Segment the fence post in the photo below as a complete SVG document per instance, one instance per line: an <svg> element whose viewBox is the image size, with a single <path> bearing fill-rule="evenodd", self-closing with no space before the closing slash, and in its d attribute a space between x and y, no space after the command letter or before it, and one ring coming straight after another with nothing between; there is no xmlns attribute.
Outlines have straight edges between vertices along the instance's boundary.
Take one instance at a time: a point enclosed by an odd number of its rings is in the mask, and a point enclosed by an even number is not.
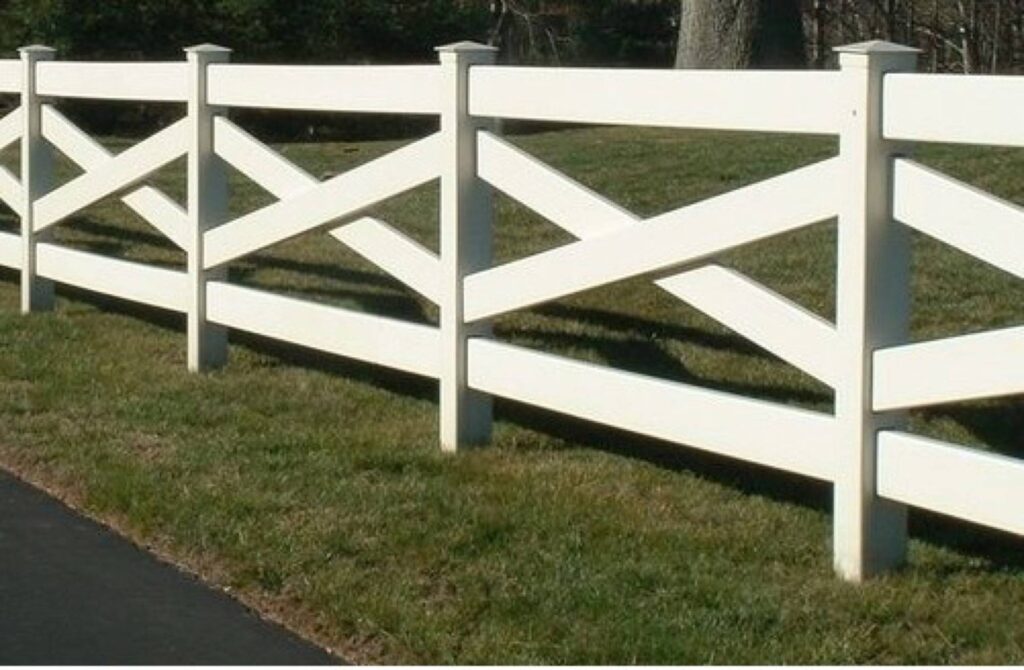
<svg viewBox="0 0 1024 670"><path fill-rule="evenodd" d="M36 276L36 243L52 237L52 229L37 233L34 229L33 203L49 191L53 183L53 156L49 145L41 135L41 103L36 91L36 64L41 61L48 61L54 58L55 50L46 46L34 45L19 49L22 66L21 106L23 115L23 128L21 142L21 173L23 198L21 217L22 264L21 273L21 312L26 313L51 310L54 304L54 282Z"/></svg>
<svg viewBox="0 0 1024 670"><path fill-rule="evenodd" d="M899 413L876 414L872 408L872 353L879 347L905 340L909 314L909 234L892 220L892 163L899 146L882 138L882 87L885 73L915 69L918 50L877 40L838 48L847 104L845 121L840 137L840 155L845 165L838 225L837 326L840 341L841 371L834 398L841 445L834 489L834 563L839 576L857 582L901 564L905 560L907 535L905 506L876 497L876 455L878 430L899 426L905 418Z"/></svg>
<svg viewBox="0 0 1024 670"><path fill-rule="evenodd" d="M226 168L221 159L214 154L213 119L220 110L207 103L207 66L212 63L227 62L230 58L231 49L209 44L185 48L189 70L189 86L187 111L190 125L189 144L187 159L187 204L190 233L188 256L188 272L190 283L190 297L187 327L188 349L188 370L201 371L222 366L227 360L227 328L206 321L206 285L208 281L224 278L227 272L224 268L208 271L204 269L204 232L227 220L228 208L228 185Z"/></svg>
<svg viewBox="0 0 1024 670"><path fill-rule="evenodd" d="M467 340L473 336L487 336L490 332L490 323L465 324L463 313L463 281L465 276L490 265L492 254L492 228L493 206L491 189L477 177L477 130L487 125L487 121L473 119L468 112L469 70L471 66L495 63L496 48L470 42L462 42L437 48L442 74L442 102L441 125L442 145L440 191L440 259L442 271L442 287L440 305L440 333L442 344L440 384L440 440L443 451L455 451L461 447L490 440L492 421L491 397L468 389L467 381Z"/></svg>

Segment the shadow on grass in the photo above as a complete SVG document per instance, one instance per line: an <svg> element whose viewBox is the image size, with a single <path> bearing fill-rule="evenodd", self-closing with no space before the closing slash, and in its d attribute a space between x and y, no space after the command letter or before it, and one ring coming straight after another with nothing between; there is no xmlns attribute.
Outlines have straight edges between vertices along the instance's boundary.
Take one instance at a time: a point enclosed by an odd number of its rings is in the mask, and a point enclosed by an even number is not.
<svg viewBox="0 0 1024 670"><path fill-rule="evenodd" d="M949 418L968 430L991 450L1010 457L1024 458L1024 396L1002 398L976 403L955 404L928 408L922 411L922 415L927 418Z"/></svg>
<svg viewBox="0 0 1024 670"><path fill-rule="evenodd" d="M401 289L401 284L385 275L350 269L340 265L291 260L261 252L257 252L230 266L230 279L244 283L254 273L261 270L275 270L387 289ZM168 239L158 233L141 230L129 230L119 226L103 223L92 218L79 216L71 219L65 224L69 229L99 239L75 240L75 245L86 250L113 256L123 254L131 244L146 246L161 250L182 251Z"/></svg>
<svg viewBox="0 0 1024 670"><path fill-rule="evenodd" d="M277 360L282 366L292 366L323 372L374 386L386 391L409 397L437 402L437 382L432 380L345 358L254 334L232 329L229 338L231 343ZM184 314L130 302L62 284L57 287L58 296L96 308L104 312L132 318L161 329L185 336L186 318ZM0 268L0 280L16 286L20 278L12 271ZM186 364L183 349L182 365Z"/></svg>
<svg viewBox="0 0 1024 670"><path fill-rule="evenodd" d="M129 229L120 226L103 223L91 217L85 216L75 216L60 225L74 232L103 239L99 240L75 241L84 247L98 251L102 249L110 250L102 253L112 253L123 252L130 244L147 246L162 250L181 251L178 247L167 238L158 233L145 230Z"/></svg>
<svg viewBox="0 0 1024 670"><path fill-rule="evenodd" d="M499 400L496 405L496 417L522 427L561 440L571 448L588 448L643 461L674 472L686 472L716 483L734 488L744 493L825 513L832 512L832 484L720 456L693 448L649 438L511 401ZM1024 538L918 508L911 508L909 516L910 537L966 555L983 559L989 570L1024 570ZM1010 455L1024 456L1021 452Z"/></svg>
<svg viewBox="0 0 1024 670"><path fill-rule="evenodd" d="M427 324L429 320L420 302L406 292L401 284L387 275L350 269L337 264L300 262L262 252L253 254L229 266L229 279L241 285L266 289L250 281L254 274L267 270L285 272L366 287L376 287L381 291L374 293L353 289L320 287L307 289L289 287L281 293L329 300L353 302L361 308L378 314ZM92 239L77 239L70 245L74 248L114 258L122 258L134 244L166 251L183 252L161 234L140 230L128 230L87 217L75 217L67 223L69 229L81 234L89 235ZM158 267L180 269L180 264L150 260L146 263Z"/></svg>
<svg viewBox="0 0 1024 670"><path fill-rule="evenodd" d="M229 267L229 280L244 286L266 289L248 281L256 273L267 270L288 272L362 286L378 287L380 292L368 292L355 289L320 287L306 289L288 287L282 294L329 301L354 303L361 309L374 313L421 323L429 323L429 319L420 302L406 292L399 282L384 275L349 269L339 265L298 262L264 253L251 255ZM92 237L67 243L69 247L117 259L123 258L132 247L137 245L167 251L183 252L166 238L156 233L137 230L127 230L86 217L76 217L67 223L69 229ZM168 269L181 269L181 263L149 259L145 264ZM146 307L116 308L117 300L98 296L105 308L121 312L127 309L144 309ZM68 287L64 292L75 299L89 302L87 294Z"/></svg>
<svg viewBox="0 0 1024 670"><path fill-rule="evenodd" d="M657 343L649 340L595 335L591 333L572 333L533 328L514 328L497 331L504 339L515 338L541 350L559 349L557 345L564 347L582 347L594 352L611 367L666 380L692 384L715 390L775 401L786 404L821 406L830 405L833 400L832 394L777 384L759 384L707 379L694 374L676 357L663 350ZM692 330L698 333L696 340L704 336L715 338L721 343L727 339L694 329L678 328L671 338L688 344L697 342L682 333ZM741 347L733 353L745 353L745 348ZM758 351L760 358L769 358L762 352ZM572 314L572 308L567 308L566 314Z"/></svg>
<svg viewBox="0 0 1024 670"><path fill-rule="evenodd" d="M0 232L17 233L20 231L20 219L16 216L14 214L5 203L0 203Z"/></svg>
<svg viewBox="0 0 1024 670"><path fill-rule="evenodd" d="M912 507L909 517L909 527L911 537L969 556L981 559L984 563L978 570L1011 571L1024 570L1024 538L1005 532L970 523L959 519Z"/></svg>
<svg viewBox="0 0 1024 670"><path fill-rule="evenodd" d="M564 449L592 449L643 461L670 471L683 472L771 500L829 513L832 503L830 484L596 424L523 404L499 399L496 403L496 418L561 441ZM231 342L289 365L344 377L399 395L432 402L437 400L437 382L242 332L232 331ZM910 515L911 536L932 544L983 559L987 565L981 569L1024 570L1024 539L915 508ZM1011 456L1024 456L1024 406L1010 400L978 407L962 406L934 408L929 415L949 417L971 430L995 450ZM136 318L165 329L184 332L185 316L134 304L61 285L60 295L107 311ZM823 395L783 388L725 384L723 390L792 402L823 399ZM18 275L9 271L0 272L0 280L16 284ZM603 338L573 337L596 341L588 343L600 351ZM528 333L543 342L551 333ZM619 320L618 328L630 327L631 320ZM572 318L572 310L558 312L561 318ZM583 318L594 319L599 315L592 309ZM718 338L718 345L727 346L729 338ZM677 329L676 337L688 329Z"/></svg>
<svg viewBox="0 0 1024 670"><path fill-rule="evenodd" d="M532 311L545 316L583 323L617 331L632 333L650 333L662 338L676 339L707 348L763 358L769 358L765 351L750 341L739 336L719 334L677 324L672 324L601 309L578 307L555 303L536 306Z"/></svg>
<svg viewBox="0 0 1024 670"><path fill-rule="evenodd" d="M345 268L338 265L295 261L262 253L257 253L232 266L229 271L231 279L243 283L256 272L262 270L275 270L316 277L387 289L401 289L401 284L385 275Z"/></svg>
<svg viewBox="0 0 1024 670"><path fill-rule="evenodd" d="M496 403L495 418L561 441L566 449L587 448L645 462L667 470L690 473L714 482L736 488L746 493L821 511L828 511L831 507L831 484L722 456L689 447L651 438L513 401L498 399Z"/></svg>

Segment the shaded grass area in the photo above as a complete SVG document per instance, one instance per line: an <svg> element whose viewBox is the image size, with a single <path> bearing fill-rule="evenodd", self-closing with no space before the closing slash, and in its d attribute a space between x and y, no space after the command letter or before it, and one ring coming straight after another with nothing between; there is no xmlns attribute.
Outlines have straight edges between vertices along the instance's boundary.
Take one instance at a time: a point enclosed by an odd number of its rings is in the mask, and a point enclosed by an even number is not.
<svg viewBox="0 0 1024 670"><path fill-rule="evenodd" d="M0 460L31 478L65 492L72 500L357 661L494 663L846 663L1024 662L1024 632L1016 622L1024 592L1024 541L915 511L909 568L858 588L835 580L830 566L830 487L500 401L493 447L450 457L438 453L436 384L235 333L229 367L206 377L186 374L183 319L64 289L54 314L18 316L15 276L4 274L0 291ZM831 391L639 279L501 318L495 329L500 338L581 359L825 411L833 405ZM515 143L640 214L653 214L830 156L836 145L825 139L633 129L587 129L512 138ZM436 319L435 310L319 232L283 243L231 266L231 280L325 302L425 322ZM919 236L914 248L914 339L1022 323L1022 287L1001 273ZM720 258L824 315L834 313L835 227L827 222ZM947 439L1024 457L1024 409L1019 398L935 408L913 415L915 430ZM181 254L118 206L107 202L87 210L57 231L61 242L116 256L172 266L184 263ZM1018 203L1024 203L1024 152L925 146L919 159ZM565 243L570 238L509 200L499 197L496 245L500 262ZM391 143L287 145L282 152L317 175L346 169L393 148ZM383 205L375 213L429 246L436 246L436 189L424 188ZM242 213L271 200L238 178L233 206ZM153 181L180 196L180 171L171 168Z"/></svg>

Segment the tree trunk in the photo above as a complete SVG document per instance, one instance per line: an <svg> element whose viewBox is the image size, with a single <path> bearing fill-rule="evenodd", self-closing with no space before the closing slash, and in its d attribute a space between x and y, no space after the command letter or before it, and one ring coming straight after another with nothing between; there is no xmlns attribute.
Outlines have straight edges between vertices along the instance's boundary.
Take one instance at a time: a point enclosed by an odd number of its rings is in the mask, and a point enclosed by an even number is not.
<svg viewBox="0 0 1024 670"><path fill-rule="evenodd" d="M896 0L885 0L883 7L884 17L883 15L884 35L884 39L891 42L897 41L896 33L897 11L897 4Z"/></svg>
<svg viewBox="0 0 1024 670"><path fill-rule="evenodd" d="M978 45L978 8L976 0L970 0L966 6L962 0L958 0L957 7L959 11L962 64L964 74L972 74L977 71L979 58Z"/></svg>
<svg viewBox="0 0 1024 670"><path fill-rule="evenodd" d="M998 71L1000 42L1002 30L1001 21L1001 7L1002 3L998 0L996 0L992 25L990 63L989 72L993 74Z"/></svg>
<svg viewBox="0 0 1024 670"><path fill-rule="evenodd" d="M828 53L826 33L826 24L827 20L826 7L826 0L813 0L812 16L813 48L813 67L816 69L825 69L828 57Z"/></svg>
<svg viewBox="0 0 1024 670"><path fill-rule="evenodd" d="M726 68L737 69L753 67L778 68L804 66L806 61L800 0L681 0L679 40L677 50L676 66L682 68Z"/></svg>
<svg viewBox="0 0 1024 670"><path fill-rule="evenodd" d="M838 30L838 45L844 45L848 44L846 27L847 17L847 13L846 0L838 0L837 5L836 15Z"/></svg>

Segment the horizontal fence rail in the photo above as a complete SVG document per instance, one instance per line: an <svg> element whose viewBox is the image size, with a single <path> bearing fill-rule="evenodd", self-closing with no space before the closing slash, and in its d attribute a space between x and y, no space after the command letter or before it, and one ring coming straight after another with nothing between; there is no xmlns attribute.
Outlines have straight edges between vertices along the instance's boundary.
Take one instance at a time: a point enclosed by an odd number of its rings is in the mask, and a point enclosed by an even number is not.
<svg viewBox="0 0 1024 670"><path fill-rule="evenodd" d="M434 378L439 377L439 335L436 328L307 302L223 282L212 282L208 288L208 317L211 321L234 328L390 368Z"/></svg>
<svg viewBox="0 0 1024 670"><path fill-rule="evenodd" d="M835 464L835 420L829 415L786 407L698 387L646 377L487 340L474 339L469 345L469 385L479 390L652 437L687 444L732 457L828 481L833 479Z"/></svg>
<svg viewBox="0 0 1024 670"><path fill-rule="evenodd" d="M907 158L910 141L1024 146L1024 78L913 75L915 53L898 45L876 42L841 48L841 69L833 72L725 72L496 67L492 49L465 42L441 48L436 66L303 66L230 64L228 50L209 45L192 47L183 63L82 63L57 61L46 47L26 47L18 60L0 61L0 92L20 94L20 105L0 120L0 148L21 143L21 174L0 167L0 198L21 220L21 233L0 232L0 265L20 272L23 312L50 309L54 282L188 315L188 366L199 371L224 363L229 328L438 380L441 444L450 450L488 439L493 395L620 429L833 483L835 568L846 579L859 580L897 565L905 556L907 504L1023 535L1024 461L917 436L906 430L906 409L1024 393L1024 325L915 343L907 339L909 263L906 229L913 229L1024 280L1024 209ZM835 390L834 410L812 411L577 360L498 341L490 322L510 312L639 277ZM494 131L496 118L835 135L840 155L654 216L640 217L505 140ZM326 243L342 245L439 309L439 323L416 323L303 300L229 282L226 266L273 245L313 231L327 231ZM325 180L312 175L230 120L231 107L437 116L440 131ZM832 219L838 227L837 320L832 322L716 260L722 252ZM51 234L86 206L116 197L186 255L185 267L158 267L62 246ZM116 155L80 129L58 109L64 98L182 103L184 116ZM490 251L494 193L502 193L575 238L560 247L495 266ZM440 249L430 249L367 210L410 189L436 183L440 194ZM234 218L228 215L227 168L236 170L269 193L276 202ZM187 162L188 194L183 204L146 182L153 173L184 156ZM82 174L58 185L50 168L54 150L82 169Z"/></svg>
<svg viewBox="0 0 1024 670"><path fill-rule="evenodd" d="M894 74L886 77L883 103L885 107L884 134L887 138L921 141L1024 147L1024 136L1021 132L1021 111L1024 107L1024 78L1017 76L977 76Z"/></svg>
<svg viewBox="0 0 1024 670"><path fill-rule="evenodd" d="M20 270L22 263L21 252L22 248L21 238L17 235L0 231L0 265L11 269Z"/></svg>
<svg viewBox="0 0 1024 670"><path fill-rule="evenodd" d="M131 63L57 62L42 62L37 69L36 91L39 95L68 98L79 98L103 100L123 100L157 102L185 102L187 98L187 68L185 63L176 62L164 63Z"/></svg>
<svg viewBox="0 0 1024 670"><path fill-rule="evenodd" d="M982 452L896 431L883 431L879 439L879 494L888 498L1008 532L1024 535L1024 516L1020 511L1020 493L1024 484L1024 463L1020 459Z"/></svg>
<svg viewBox="0 0 1024 670"><path fill-rule="evenodd" d="M20 94L23 89L22 84L23 64L16 60L0 60L0 92Z"/></svg>
<svg viewBox="0 0 1024 670"><path fill-rule="evenodd" d="M314 66L236 65L211 65L209 72L209 102L216 105L273 109L402 114L437 115L441 110L440 68L436 66Z"/></svg>
<svg viewBox="0 0 1024 670"><path fill-rule="evenodd" d="M474 115L571 123L612 124L820 134L837 134L841 120L841 76L834 72L802 72L672 71L505 67L475 67L470 79L470 112Z"/></svg>
<svg viewBox="0 0 1024 670"><path fill-rule="evenodd" d="M49 243L40 243L37 247L36 267L38 275L61 283L146 305L183 313L187 311L187 276L184 272L105 257Z"/></svg>

